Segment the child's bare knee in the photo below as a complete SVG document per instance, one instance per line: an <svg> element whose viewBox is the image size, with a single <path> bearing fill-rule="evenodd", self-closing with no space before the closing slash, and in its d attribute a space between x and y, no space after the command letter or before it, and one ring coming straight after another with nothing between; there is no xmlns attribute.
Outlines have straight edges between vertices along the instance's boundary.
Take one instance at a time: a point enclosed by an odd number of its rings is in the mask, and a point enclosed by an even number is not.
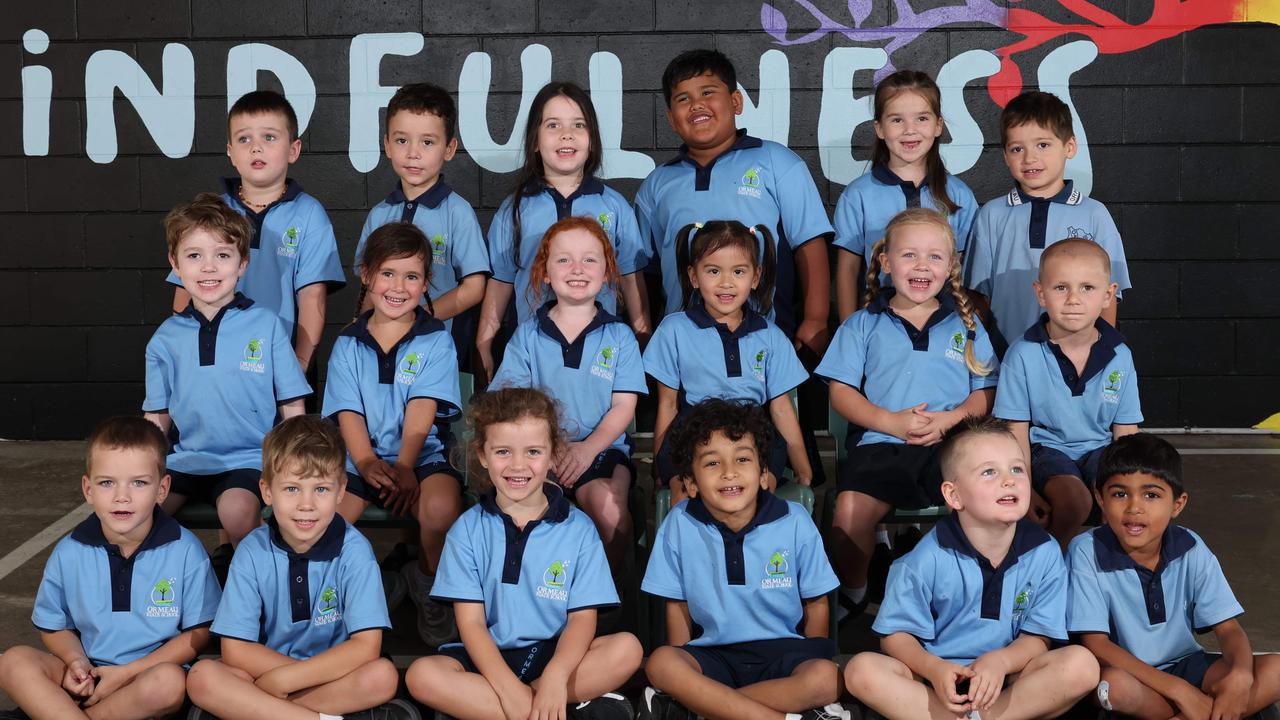
<svg viewBox="0 0 1280 720"><path fill-rule="evenodd" d="M211 660L201 660L194 664L187 674L186 681L186 689L195 704L200 705L208 696L208 692L216 689L217 682L216 677L218 673L217 661Z"/></svg>
<svg viewBox="0 0 1280 720"><path fill-rule="evenodd" d="M861 697L880 683L884 670L877 654L869 652L864 652L856 655L849 661L844 670L844 677L845 685L851 694Z"/></svg>
<svg viewBox="0 0 1280 720"><path fill-rule="evenodd" d="M360 697L369 699L372 706L381 705L394 697L398 686L398 674L393 664L385 658L380 658L362 666L356 671L356 686Z"/></svg>
<svg viewBox="0 0 1280 720"><path fill-rule="evenodd" d="M455 671L449 670L439 656L420 658L411 664L406 674L406 685L411 695L420 701L428 703L440 697L449 685L449 676L454 675Z"/></svg>
<svg viewBox="0 0 1280 720"><path fill-rule="evenodd" d="M828 704L836 701L839 694L839 670L837 665L829 660L812 660L801 664L792 675L803 682L803 694L811 705L815 707Z"/></svg>
<svg viewBox="0 0 1280 720"><path fill-rule="evenodd" d="M1072 645L1053 651L1060 654L1058 660L1061 676L1070 686L1074 695L1084 695L1097 686L1100 676L1100 670L1098 662L1091 652L1082 646Z"/></svg>
<svg viewBox="0 0 1280 720"><path fill-rule="evenodd" d="M1134 707L1140 702L1143 687L1139 681L1127 672L1114 668L1107 668L1100 671L1100 682L1107 683L1107 700L1110 705L1110 709L1121 709Z"/></svg>
<svg viewBox="0 0 1280 720"><path fill-rule="evenodd" d="M653 686L660 690L665 690L669 688L671 678L677 673L692 671L685 659L686 655L679 649L669 646L663 646L658 648L653 652L645 666L646 675Z"/></svg>
<svg viewBox="0 0 1280 720"><path fill-rule="evenodd" d="M638 639L630 633L623 632L608 636L608 653L611 666L620 668L624 667L637 668L643 660L643 648Z"/></svg>
<svg viewBox="0 0 1280 720"><path fill-rule="evenodd" d="M15 674L20 674L24 669L41 666L39 655L39 651L27 646L15 646L0 654L0 685L9 686Z"/></svg>
<svg viewBox="0 0 1280 720"><path fill-rule="evenodd" d="M139 705L160 715L168 714L181 706L186 696L186 675L182 668L172 663L161 663L150 668L136 679Z"/></svg>

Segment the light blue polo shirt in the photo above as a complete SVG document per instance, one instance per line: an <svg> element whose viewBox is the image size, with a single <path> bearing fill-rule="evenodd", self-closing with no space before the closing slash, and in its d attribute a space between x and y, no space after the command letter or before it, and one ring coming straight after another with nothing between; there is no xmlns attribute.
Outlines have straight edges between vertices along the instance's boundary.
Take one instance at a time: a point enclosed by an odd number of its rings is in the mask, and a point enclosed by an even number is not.
<svg viewBox="0 0 1280 720"><path fill-rule="evenodd" d="M1243 608L1234 596L1217 559L1198 535L1183 527L1170 524L1163 535L1159 562L1154 572L1134 562L1120 544L1109 526L1102 525L1074 538L1069 546L1070 592L1067 614L1070 633L1105 633L1116 644L1145 663L1163 669L1202 649L1194 635L1243 614Z"/></svg>
<svg viewBox="0 0 1280 720"><path fill-rule="evenodd" d="M1046 247L1065 238L1082 238L1094 241L1108 253L1111 261L1111 280L1118 285L1117 299L1131 286L1123 245L1112 217L1101 203L1079 193L1068 180L1063 190L1051 198L1044 199L1022 194L1016 186L1008 195L988 201L977 213L965 257L966 266L964 276L967 286L987 296L999 331L1010 345L1034 322L1041 312L1032 284L1038 280L1040 256Z"/></svg>
<svg viewBox="0 0 1280 720"><path fill-rule="evenodd" d="M363 416L375 452L379 458L394 464L399 456L406 408L410 401L419 397L437 401L436 418L420 452L415 466L444 461L445 444L449 437L448 423L461 417L461 405L456 354L452 337L441 322L417 307L414 325L389 351L384 351L367 329L373 310L367 311L339 334L329 358L322 415L337 421L337 415L346 410ZM348 452L347 472L359 474Z"/></svg>
<svg viewBox="0 0 1280 720"><path fill-rule="evenodd" d="M660 383L681 392L682 406L689 406L711 397L748 400L763 405L800 385L809 377L797 356L793 344L780 329L747 307L743 308L743 319L734 331L712 319L697 295L688 310L666 316L655 331L643 355L645 371Z"/></svg>
<svg viewBox="0 0 1280 720"><path fill-rule="evenodd" d="M718 646L736 643L802 637L796 630L803 618L803 600L823 596L839 585L823 548L822 539L808 512L799 504L786 502L763 490L758 495L756 516L736 534L714 518L698 497L677 504L658 529L641 590L661 598L686 602L695 628L691 646Z"/></svg>
<svg viewBox="0 0 1280 720"><path fill-rule="evenodd" d="M1027 520L1019 521L1007 556L996 568L970 544L954 512L942 518L911 552L892 563L883 601L872 629L882 637L901 632L915 636L930 654L966 666L984 654L1008 645L1024 633L1061 641L1066 641L1067 572L1059 546L1042 528Z"/></svg>
<svg viewBox="0 0 1280 720"><path fill-rule="evenodd" d="M232 559L223 598L211 629L216 635L259 644L301 661L344 643L352 634L371 629L391 629L379 568L368 539L336 513L320 538L306 553L296 554L282 537L274 517L242 539Z"/></svg>
<svg viewBox="0 0 1280 720"><path fill-rule="evenodd" d="M223 178L223 201L250 220L252 228L248 266L236 288L263 306L276 312L285 323L287 331L292 334L297 315L296 294L303 288L316 283L325 283L328 294L342 288L346 283L332 226L323 206L294 180L288 179L284 196L260 212L253 212L239 201L238 194L241 182L239 178ZM167 278L168 283L181 287L181 282L174 271Z"/></svg>
<svg viewBox="0 0 1280 720"><path fill-rule="evenodd" d="M647 246L642 242L633 209L624 197L595 177L586 177L575 192L566 197L550 186L540 183L525 188L520 206L521 234L519 257L516 257L513 236L512 196L506 197L493 219L488 234L490 259L494 279L513 285L518 322L522 323L531 318L547 297L542 293L531 299L529 292L531 269L544 234L555 222L573 216L589 217L599 222L613 244L620 275L629 275L643 268L648 263ZM600 293L599 300L604 308L612 314L616 308L617 288L606 287Z"/></svg>
<svg viewBox="0 0 1280 720"><path fill-rule="evenodd" d="M128 559L122 556L118 547L107 542L99 518L92 514L56 545L45 567L32 614L32 622L41 632L73 631L77 633L92 665L121 665L143 658L180 633L211 624L222 594L207 554L199 540L156 506L152 511L153 525L148 535Z"/></svg>
<svg viewBox="0 0 1280 720"><path fill-rule="evenodd" d="M873 405L895 412L927 402L931 412L951 410L963 403L973 391L996 386L999 377L998 362L984 327L978 321L972 334L965 326L948 291L938 294L939 306L920 330L902 319L889 305L895 291L888 288L866 307L849 316L838 328L815 374L827 381L835 380L861 391ZM965 362L965 351L968 343L975 343L975 358L993 371L984 377L970 372ZM905 443L901 438L867 429L858 444L883 443Z"/></svg>
<svg viewBox="0 0 1280 720"><path fill-rule="evenodd" d="M209 321L189 304L186 310L165 320L156 331L146 348L146 394L143 412L167 412L181 435L165 462L168 470L204 476L241 468L261 469L261 446L264 435L273 427L278 405L312 394L299 365L284 324L277 315L239 293Z"/></svg>
<svg viewBox="0 0 1280 720"><path fill-rule="evenodd" d="M561 422L570 441L580 441L591 434L611 408L614 393L648 394L643 362L638 344L630 327L620 319L604 310L597 301L596 317L573 341L567 340L548 314L557 303L554 299L541 306L534 318L519 325L507 347L503 360L491 383L492 387L532 387L541 389L558 400L562 408ZM630 455L631 447L624 432L609 446Z"/></svg>
<svg viewBox="0 0 1280 720"><path fill-rule="evenodd" d="M584 513L571 505L557 485L545 481L541 486L550 504L541 519L528 522L522 530L497 506L493 490L481 497L480 502L463 513L448 532L430 597L443 602L482 602L489 631L498 649L520 648L559 636L573 611L614 606L619 602L596 526Z"/></svg>
<svg viewBox="0 0 1280 720"><path fill-rule="evenodd" d="M885 165L874 165L871 172L863 174L846 186L837 203L834 216L835 237L833 244L837 247L860 257L868 262L876 243L883 238L885 229L894 216L907 209L922 207L944 212L935 200L926 180L918 186L911 182L902 180ZM959 207L957 211L946 216L955 234L957 252L964 252L978 206L972 191L958 178L949 174L946 177L946 193Z"/></svg>
<svg viewBox="0 0 1280 720"><path fill-rule="evenodd" d="M430 276L427 294L433 301L455 288L469 275L490 273L488 253L478 220L472 206L440 178L431 188L413 200L408 200L399 187L369 211L356 248L353 266L358 274L368 236L378 228L391 222L410 222L426 234L431 254ZM450 329L452 317L444 326Z"/></svg>
<svg viewBox="0 0 1280 720"><path fill-rule="evenodd" d="M798 311L801 294L793 254L796 248L816 238L829 236L834 232L809 169L803 159L781 144L752 137L739 129L737 140L727 151L702 167L690 158L684 145L673 159L654 169L644 180L635 201L641 236L650 249L648 254L659 262L668 315L683 309L681 280L684 270L676 267L675 239L680 230L689 223L717 220L737 220L747 226L764 225L774 233L778 252L774 305L775 321L786 333L793 333L799 323Z"/></svg>
<svg viewBox="0 0 1280 720"><path fill-rule="evenodd" d="M1073 363L1047 335L1047 314L1023 334L1022 339L1011 346L1005 356L992 415L1006 420L1030 422L1030 441L1056 449L1076 460L1087 453L1111 443L1113 424L1140 424L1143 419L1139 403L1138 380L1131 353L1119 332L1100 318L1094 324L1100 336L1091 349L1083 373L1077 374Z"/></svg>

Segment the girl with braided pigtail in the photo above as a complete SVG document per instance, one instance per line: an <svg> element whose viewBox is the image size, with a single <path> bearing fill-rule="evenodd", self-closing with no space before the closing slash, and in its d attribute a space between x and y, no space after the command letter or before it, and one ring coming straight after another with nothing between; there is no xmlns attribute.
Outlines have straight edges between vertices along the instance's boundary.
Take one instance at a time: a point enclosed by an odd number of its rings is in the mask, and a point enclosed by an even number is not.
<svg viewBox="0 0 1280 720"><path fill-rule="evenodd" d="M984 328L978 322L962 285L954 235L947 218L932 209L914 208L895 215L870 257L865 306L842 323L815 374L829 382L832 407L865 434L845 438L851 452L839 480L831 540L837 572L842 582L841 602L848 618L861 612L867 604L868 565L875 546L874 526L894 508L917 509L944 504L940 492L941 478L936 449L945 433L965 417L989 414L997 381L995 353ZM892 280L893 288L881 288L882 271Z"/></svg>

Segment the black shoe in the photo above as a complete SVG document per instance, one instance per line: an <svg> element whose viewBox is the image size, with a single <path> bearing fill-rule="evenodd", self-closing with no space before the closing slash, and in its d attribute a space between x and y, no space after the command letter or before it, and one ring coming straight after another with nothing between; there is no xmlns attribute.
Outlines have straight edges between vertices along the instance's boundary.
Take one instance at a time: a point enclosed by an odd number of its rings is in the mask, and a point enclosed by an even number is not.
<svg viewBox="0 0 1280 720"><path fill-rule="evenodd" d="M801 714L802 720L854 720L854 717L848 709L838 703L833 703L820 708L811 709Z"/></svg>
<svg viewBox="0 0 1280 720"><path fill-rule="evenodd" d="M837 590L837 604L836 613L837 627L842 626L848 621L858 617L864 613L870 602L870 591L865 595L861 601L857 602L852 601L845 593Z"/></svg>
<svg viewBox="0 0 1280 720"><path fill-rule="evenodd" d="M567 720L633 720L635 713L630 703L621 695L614 693L607 693L592 700L576 705L568 705L567 710Z"/></svg>
<svg viewBox="0 0 1280 720"><path fill-rule="evenodd" d="M868 597L883 598L889 569L894 559L893 551L885 544L878 542L873 551L868 568Z"/></svg>
<svg viewBox="0 0 1280 720"><path fill-rule="evenodd" d="M386 703L370 709L354 713L346 713L343 717L348 720L422 720L421 714L413 703L399 699L394 699Z"/></svg>
<svg viewBox="0 0 1280 720"><path fill-rule="evenodd" d="M646 687L642 694L639 711L636 716L637 720L696 720L696 715L678 703L669 695L662 693L651 687Z"/></svg>
<svg viewBox="0 0 1280 720"><path fill-rule="evenodd" d="M186 720L218 720L215 716L199 707L194 705L191 705L186 716Z"/></svg>
<svg viewBox="0 0 1280 720"><path fill-rule="evenodd" d="M922 530L913 526L907 526L894 536L893 543L893 558L898 558L904 556L912 550L923 536Z"/></svg>

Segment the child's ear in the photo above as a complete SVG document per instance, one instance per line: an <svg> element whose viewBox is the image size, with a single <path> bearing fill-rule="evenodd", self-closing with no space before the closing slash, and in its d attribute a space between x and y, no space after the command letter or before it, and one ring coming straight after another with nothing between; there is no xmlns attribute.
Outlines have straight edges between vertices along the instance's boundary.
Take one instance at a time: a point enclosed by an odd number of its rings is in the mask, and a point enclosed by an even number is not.
<svg viewBox="0 0 1280 720"><path fill-rule="evenodd" d="M167 258L172 270L176 272L177 268L177 261L175 255L169 254Z"/></svg>
<svg viewBox="0 0 1280 720"><path fill-rule="evenodd" d="M697 277L696 268L692 265L685 269L691 284L694 289L698 289L699 285Z"/></svg>
<svg viewBox="0 0 1280 720"><path fill-rule="evenodd" d="M161 504L166 500L171 488L171 475L166 473L159 479L157 496L156 500L157 504Z"/></svg>
<svg viewBox="0 0 1280 720"><path fill-rule="evenodd" d="M965 509L961 501L956 483L949 480L944 480L940 489L945 502L953 511L959 511Z"/></svg>
<svg viewBox="0 0 1280 720"><path fill-rule="evenodd" d="M87 503L90 499L91 482L88 475L82 475L82 493Z"/></svg>
<svg viewBox="0 0 1280 720"><path fill-rule="evenodd" d="M259 481L260 494L266 506L272 506L272 499L270 485L265 477L261 477Z"/></svg>
<svg viewBox="0 0 1280 720"><path fill-rule="evenodd" d="M1065 142L1066 159L1074 158L1078 148L1077 141L1074 135Z"/></svg>
<svg viewBox="0 0 1280 720"><path fill-rule="evenodd" d="M292 164L297 161L300 156L301 148L301 139L294 139L290 145L289 157L288 158L288 163Z"/></svg>
<svg viewBox="0 0 1280 720"><path fill-rule="evenodd" d="M446 145L443 157L444 161L447 162L451 161L455 156L458 146L458 140L455 136Z"/></svg>
<svg viewBox="0 0 1280 720"><path fill-rule="evenodd" d="M752 281L750 286L753 290L757 288L761 278L762 274L762 268L757 265L754 270L753 275Z"/></svg>
<svg viewBox="0 0 1280 720"><path fill-rule="evenodd" d="M691 478L681 476L680 479L684 486L687 495L691 498L698 497L698 487L696 482Z"/></svg>
<svg viewBox="0 0 1280 720"><path fill-rule="evenodd" d="M1184 491L1174 499L1173 508L1171 514L1171 518L1175 518L1178 517L1185 507L1189 498L1188 494Z"/></svg>
<svg viewBox="0 0 1280 720"><path fill-rule="evenodd" d="M1115 302L1116 294L1118 290L1118 284L1113 282L1107 287L1102 307L1106 308Z"/></svg>
<svg viewBox="0 0 1280 720"><path fill-rule="evenodd" d="M730 96L732 106L734 111L734 115L741 115L744 109L744 104L743 97L740 90L734 88Z"/></svg>
<svg viewBox="0 0 1280 720"><path fill-rule="evenodd" d="M1032 283L1035 294L1040 307L1047 308L1047 305L1044 296L1043 289L1039 281L1037 280Z"/></svg>

